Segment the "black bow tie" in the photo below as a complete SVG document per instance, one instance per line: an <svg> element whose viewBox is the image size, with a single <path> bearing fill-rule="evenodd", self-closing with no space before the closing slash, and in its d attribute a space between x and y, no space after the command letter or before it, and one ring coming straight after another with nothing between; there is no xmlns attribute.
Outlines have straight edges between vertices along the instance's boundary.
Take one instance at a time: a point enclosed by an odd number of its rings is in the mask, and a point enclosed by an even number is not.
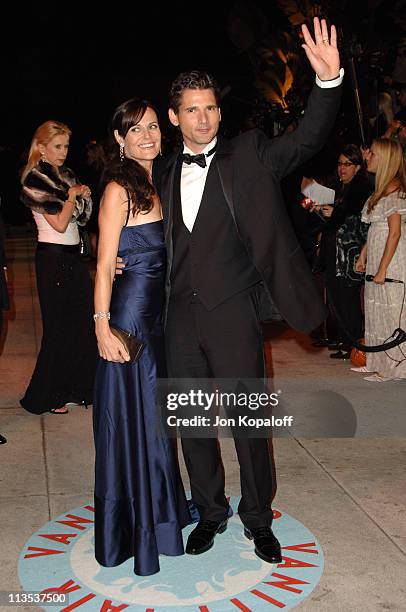
<svg viewBox="0 0 406 612"><path fill-rule="evenodd" d="M215 145L207 154L201 153L196 155L192 155L187 153L182 154L182 158L183 162L189 165L193 163L195 163L201 167L203 168L206 167L206 158L214 153L216 149Z"/></svg>

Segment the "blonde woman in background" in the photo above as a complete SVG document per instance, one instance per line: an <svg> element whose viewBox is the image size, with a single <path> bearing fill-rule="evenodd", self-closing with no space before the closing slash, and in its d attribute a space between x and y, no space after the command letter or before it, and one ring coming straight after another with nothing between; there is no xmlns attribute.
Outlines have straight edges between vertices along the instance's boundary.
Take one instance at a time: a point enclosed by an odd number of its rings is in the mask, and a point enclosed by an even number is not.
<svg viewBox="0 0 406 612"><path fill-rule="evenodd" d="M78 225L85 225L90 216L92 205L89 188L79 183L73 172L65 166L71 132L67 126L56 121L47 121L37 128L32 141L27 164L22 173L22 202L31 209L38 231L38 241L35 259L37 286L42 316L43 334L40 351L32 378L21 404L28 411L35 414L50 412L54 414L67 414L66 403L86 404L91 403L96 359L96 344L92 323L92 286L88 270L80 255L80 239Z"/></svg>
<svg viewBox="0 0 406 612"><path fill-rule="evenodd" d="M397 142L387 139L376 139L367 155L367 169L375 175L375 191L365 204L362 214L362 221L370 224L367 239L356 265L356 270L372 276L373 280L365 283L365 337L366 345L378 345L384 343L393 333L396 328L406 329L406 312L405 293L406 271L406 177L401 146ZM379 382L406 378L406 345L402 344L390 350L372 353L367 353L366 367L357 370L374 373L364 380ZM387 282L387 278L402 281L402 283Z"/></svg>

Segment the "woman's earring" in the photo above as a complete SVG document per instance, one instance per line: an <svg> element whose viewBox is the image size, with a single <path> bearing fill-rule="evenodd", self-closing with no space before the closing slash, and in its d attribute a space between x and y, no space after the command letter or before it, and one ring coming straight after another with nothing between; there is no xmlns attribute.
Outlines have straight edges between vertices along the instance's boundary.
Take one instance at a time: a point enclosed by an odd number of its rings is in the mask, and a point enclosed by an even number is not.
<svg viewBox="0 0 406 612"><path fill-rule="evenodd" d="M120 143L119 147L119 151L120 161L123 162L124 160L124 144L122 143Z"/></svg>
<svg viewBox="0 0 406 612"><path fill-rule="evenodd" d="M41 154L41 160L42 162L46 162L47 161L45 155L46 154Z"/></svg>
<svg viewBox="0 0 406 612"><path fill-rule="evenodd" d="M162 150L160 147L159 154L161 157L162 155Z"/></svg>

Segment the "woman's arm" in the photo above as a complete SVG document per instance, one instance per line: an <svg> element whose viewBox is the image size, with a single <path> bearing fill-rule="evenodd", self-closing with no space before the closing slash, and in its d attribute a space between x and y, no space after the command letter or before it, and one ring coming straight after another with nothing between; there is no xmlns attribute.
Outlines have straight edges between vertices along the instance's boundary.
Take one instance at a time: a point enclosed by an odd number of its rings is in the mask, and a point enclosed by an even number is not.
<svg viewBox="0 0 406 612"><path fill-rule="evenodd" d="M75 205L75 201L77 196L85 195L90 193L89 188L85 185L74 185L69 188L68 195L68 199L66 200L60 213L54 215L48 214L44 214L45 219L51 226L55 230L60 233L64 233L70 223Z"/></svg>
<svg viewBox="0 0 406 612"><path fill-rule="evenodd" d="M100 204L99 219L99 235L97 265L95 281L94 304L96 313L108 313L110 306L111 295L116 265L116 259L121 231L124 223L126 210L123 205L127 200L124 189L116 183L112 182L107 185ZM129 355L124 349L122 343L110 332L108 317L96 318L95 328L100 356L109 361L124 363L129 360Z"/></svg>
<svg viewBox="0 0 406 612"><path fill-rule="evenodd" d="M389 231L384 250L377 273L375 275L373 281L377 284L385 284L386 271L395 253L401 234L401 215L397 213L393 213L387 218L389 229Z"/></svg>

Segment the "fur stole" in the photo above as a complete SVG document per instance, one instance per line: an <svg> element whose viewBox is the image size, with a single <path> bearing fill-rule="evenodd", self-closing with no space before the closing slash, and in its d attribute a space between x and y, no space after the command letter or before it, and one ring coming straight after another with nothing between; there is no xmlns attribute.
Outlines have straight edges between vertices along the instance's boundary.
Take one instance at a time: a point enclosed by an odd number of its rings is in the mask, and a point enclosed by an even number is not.
<svg viewBox="0 0 406 612"><path fill-rule="evenodd" d="M52 215L60 213L66 200L67 200L69 187L79 183L74 174L69 168L64 166L58 169L47 162L40 160L36 166L32 169L25 179L21 195L21 200L24 205L39 213ZM76 197L76 203L72 217L72 222L76 222L82 226L86 224L90 216L92 209L92 199L80 197Z"/></svg>

